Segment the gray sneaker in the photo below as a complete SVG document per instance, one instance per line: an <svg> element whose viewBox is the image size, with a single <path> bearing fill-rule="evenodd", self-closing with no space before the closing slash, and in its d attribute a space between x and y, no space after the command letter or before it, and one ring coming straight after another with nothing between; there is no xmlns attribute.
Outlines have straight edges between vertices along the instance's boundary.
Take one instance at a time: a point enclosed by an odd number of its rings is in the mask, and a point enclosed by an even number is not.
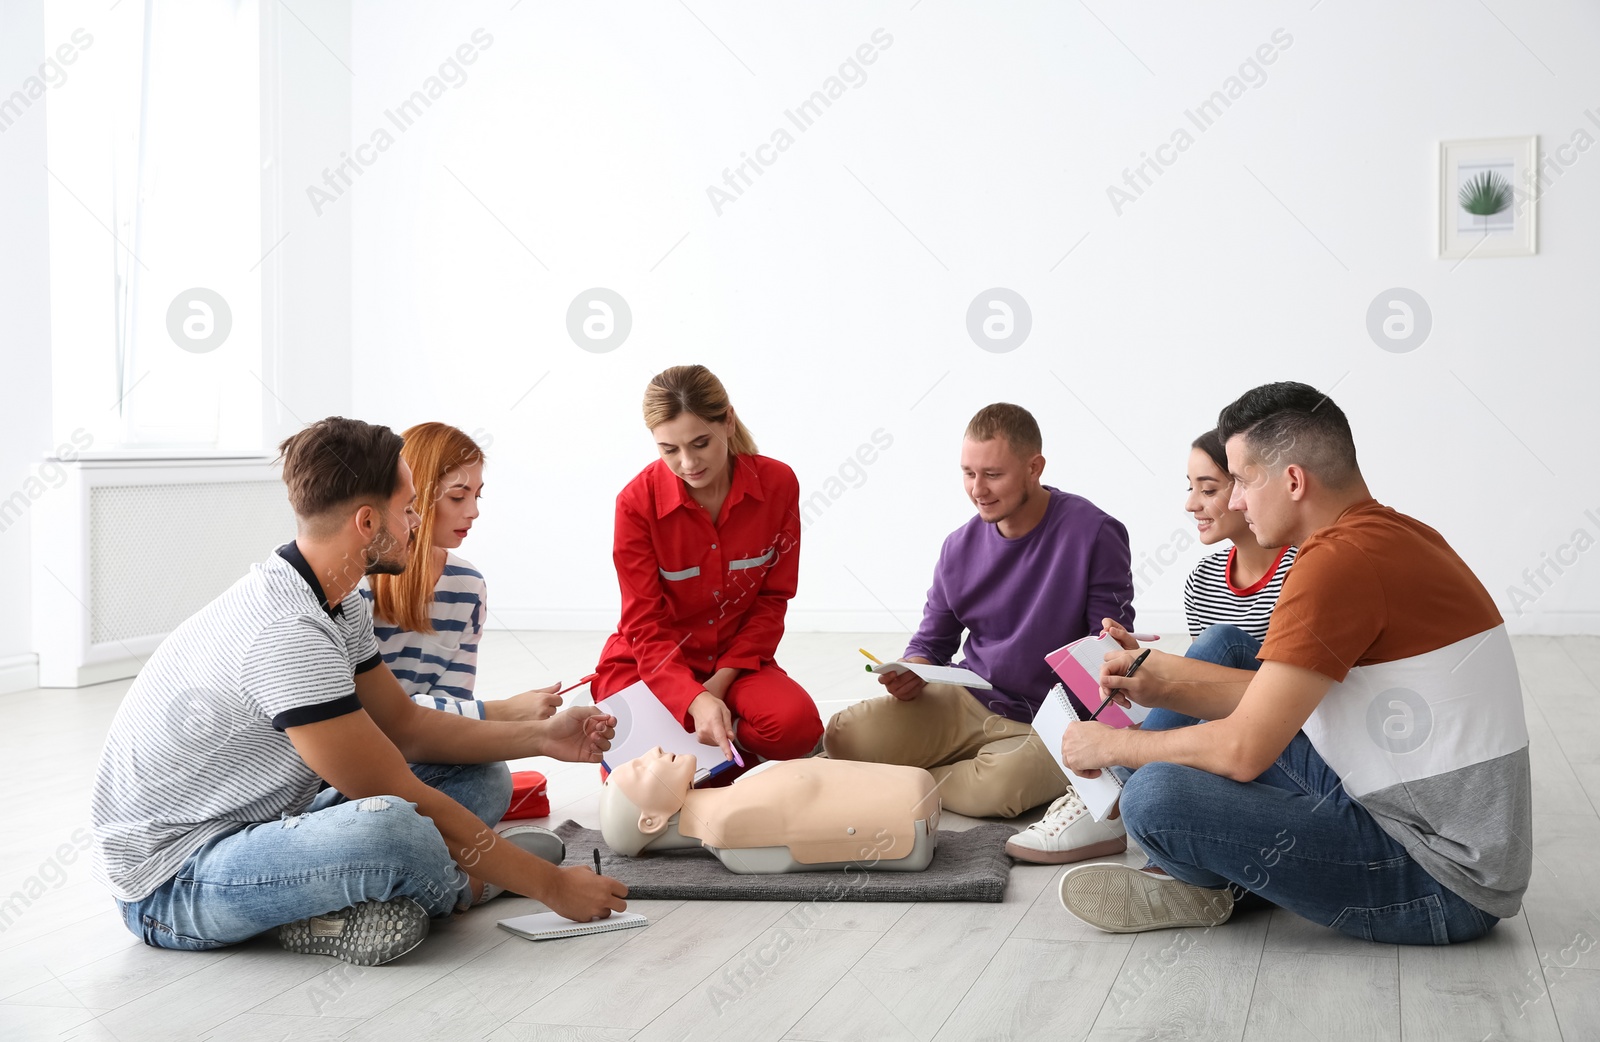
<svg viewBox="0 0 1600 1042"><path fill-rule="evenodd" d="M495 828L500 837L521 849L553 864L560 865L565 858L565 842L553 831L539 826L520 824L508 825L503 823ZM498 897L507 892L501 886L485 881L483 892L477 903L481 904Z"/></svg>
<svg viewBox="0 0 1600 1042"><path fill-rule="evenodd" d="M507 825L503 823L495 828L501 838L505 839L522 849L553 864L559 865L564 860L565 852L564 842L558 834L549 829L534 825L520 824Z"/></svg>
<svg viewBox="0 0 1600 1042"><path fill-rule="evenodd" d="M393 961L417 947L429 932L430 920L424 909L414 900L403 896L386 902L363 902L347 908L283 925L278 929L280 944L285 950L303 954L328 955L358 966L377 966Z"/></svg>
<svg viewBox="0 0 1600 1042"><path fill-rule="evenodd" d="M1221 925L1231 916L1234 900L1230 889L1215 890L1193 886L1158 871L1147 871L1116 863L1095 863L1072 868L1062 878L1059 890L1061 903L1066 910L1085 923L1110 933L1131 933L1151 930Z"/></svg>

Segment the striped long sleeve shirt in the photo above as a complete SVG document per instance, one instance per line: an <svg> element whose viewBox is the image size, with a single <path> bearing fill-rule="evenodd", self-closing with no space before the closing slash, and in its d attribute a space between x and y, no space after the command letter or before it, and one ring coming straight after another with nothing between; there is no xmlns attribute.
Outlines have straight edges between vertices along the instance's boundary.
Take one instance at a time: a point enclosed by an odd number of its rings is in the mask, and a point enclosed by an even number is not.
<svg viewBox="0 0 1600 1042"><path fill-rule="evenodd" d="M1196 638L1211 626L1225 624L1236 626L1257 640L1265 640L1270 618L1297 552L1294 546L1284 547L1270 569L1255 583L1247 588L1240 588L1231 581L1234 548L1230 546L1227 550L1216 552L1202 559L1187 578L1184 591L1184 606L1191 638Z"/></svg>
<svg viewBox="0 0 1600 1042"><path fill-rule="evenodd" d="M384 660L411 699L423 706L483 720L484 704L474 698L478 648L486 617L487 592L484 577L473 565L451 552L435 588L430 616L434 632L429 634L418 633L375 619L374 632ZM371 602L372 593L363 583L361 594Z"/></svg>

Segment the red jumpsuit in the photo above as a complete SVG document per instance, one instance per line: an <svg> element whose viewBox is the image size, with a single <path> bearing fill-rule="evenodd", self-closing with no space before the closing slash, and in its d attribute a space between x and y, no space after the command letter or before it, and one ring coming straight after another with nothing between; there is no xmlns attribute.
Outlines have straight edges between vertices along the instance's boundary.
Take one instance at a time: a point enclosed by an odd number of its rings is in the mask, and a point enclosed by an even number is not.
<svg viewBox="0 0 1600 1042"><path fill-rule="evenodd" d="M621 592L621 622L605 646L591 688L597 702L643 679L663 704L692 731L689 707L713 672L729 666L743 671L727 691L726 703L734 720L738 745L768 759L794 759L810 754L824 731L814 700L773 661L788 601L796 592L800 533L799 484L788 465L760 455L730 456L734 476L717 522L690 496L687 485L660 458L642 471L617 495L614 556Z"/></svg>

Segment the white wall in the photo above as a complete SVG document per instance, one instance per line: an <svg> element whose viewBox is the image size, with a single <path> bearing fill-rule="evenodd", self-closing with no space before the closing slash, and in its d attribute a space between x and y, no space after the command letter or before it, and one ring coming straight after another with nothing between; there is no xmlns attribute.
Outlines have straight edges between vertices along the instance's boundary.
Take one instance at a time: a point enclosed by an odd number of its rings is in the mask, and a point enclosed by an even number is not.
<svg viewBox="0 0 1600 1042"><path fill-rule="evenodd" d="M7 513L0 534L0 692L33 686L37 675L32 629L30 561L32 497L24 484L31 467L51 452L49 411L51 383L47 203L45 160L45 96L26 108L0 132L0 264L0 357L4 364L5 402L0 411L0 500L9 500L20 491L27 499L28 509ZM0 98L8 97L27 77L36 74L45 48L43 9L39 0L0 0Z"/></svg>
<svg viewBox="0 0 1600 1042"><path fill-rule="evenodd" d="M262 243L263 382L262 411L264 418L263 449L274 454L279 441L310 421L351 410L353 370L351 347L351 221L349 208L314 213L305 204L305 185L321 177L322 168L349 144L351 132L351 10L346 0L327 0L314 5L298 5L292 15L279 3L262 4Z"/></svg>
<svg viewBox="0 0 1600 1042"><path fill-rule="evenodd" d="M1181 533L1184 447L1226 401L1256 381L1294 377L1331 389L1350 415L1377 496L1441 528L1510 611L1510 586L1581 529L1600 537L1600 482L1590 460L1596 363L1583 304L1597 281L1595 159L1587 153L1561 172L1543 199L1538 258L1450 263L1432 258L1434 141L1538 132L1547 151L1586 127L1596 11L1581 4L1532 4L1490 12L1445 4L1232 5L1226 13L1180 5L974 5L738 5L694 4L610 6L338 4L282 28L298 93L284 126L282 286L284 408L273 433L335 410L397 425L442 418L493 439L487 511L466 552L490 572L500 623L605 627L616 610L609 556L610 498L652 454L636 410L645 379L665 365L701 360L721 373L767 452L791 462L811 495L880 427L894 444L808 528L795 625L912 627L940 538L969 515L954 468L961 424L985 401L1019 400L1041 418L1052 482L1087 495L1129 523L1138 565ZM1294 38L1253 88L1119 216L1106 193L1280 27ZM719 216L705 194L880 27L894 38L851 88ZM12 488L45 446L27 400L46 401L45 369L11 351L43 334L39 309L6 307L7 372L24 390L7 410L1 473ZM1555 632L1600 631L1600 581L1585 554L1513 624ZM633 335L612 354L588 354L566 337L564 313L577 291L596 285L619 290L633 307ZM1435 319L1429 342L1409 355L1380 352L1364 333L1367 304L1393 285L1423 293ZM1033 308L1031 338L1008 355L979 351L964 329L968 303L993 285L1018 290ZM466 73L402 133L385 118L481 26L494 37ZM303 189L383 125L394 138L319 215ZM39 47L37 4L6 3L6 91ZM1171 626L1192 547L1148 583L1138 603L1146 622ZM15 528L4 537L0 660L24 631ZM9 201L43 193L29 137L2 140ZM43 293L37 268L4 286L7 304ZM6 206L6 221L26 225L38 206Z"/></svg>

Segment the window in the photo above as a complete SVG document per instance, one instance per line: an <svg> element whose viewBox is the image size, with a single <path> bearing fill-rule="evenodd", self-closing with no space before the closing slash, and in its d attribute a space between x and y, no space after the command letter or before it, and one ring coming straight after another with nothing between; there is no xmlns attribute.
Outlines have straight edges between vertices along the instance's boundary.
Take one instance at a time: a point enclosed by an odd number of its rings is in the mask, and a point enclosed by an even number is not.
<svg viewBox="0 0 1600 1042"><path fill-rule="evenodd" d="M73 56L47 100L55 432L84 428L94 436L95 450L259 450L262 438L261 331L261 156L259 12L255 0L196 3L150 0L110 8L46 5L46 42L53 56L69 45Z"/></svg>

